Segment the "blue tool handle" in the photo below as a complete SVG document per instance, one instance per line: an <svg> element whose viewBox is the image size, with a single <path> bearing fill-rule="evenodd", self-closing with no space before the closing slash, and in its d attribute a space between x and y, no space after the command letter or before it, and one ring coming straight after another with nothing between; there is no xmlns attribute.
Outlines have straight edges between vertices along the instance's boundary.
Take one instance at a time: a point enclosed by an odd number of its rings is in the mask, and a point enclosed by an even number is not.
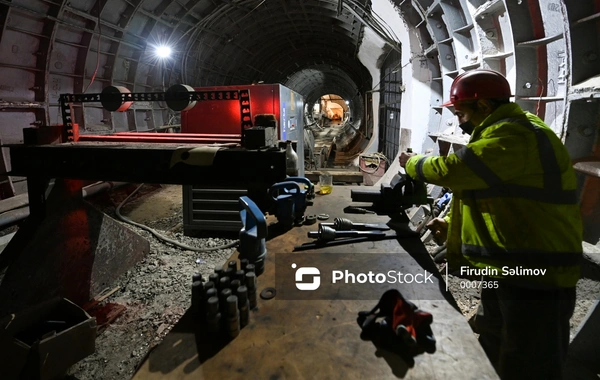
<svg viewBox="0 0 600 380"><path fill-rule="evenodd" d="M314 188L314 185L308 178L304 177L287 177L285 182L290 181L306 184L308 192L311 192L312 188Z"/></svg>
<svg viewBox="0 0 600 380"><path fill-rule="evenodd" d="M272 200L277 200L277 197L282 194L280 193L285 191L285 194L291 194L290 190L294 190L298 197L301 191L300 186L297 182L289 181L284 182L280 182L275 184L271 186L270 191L270 196L274 199Z"/></svg>
<svg viewBox="0 0 600 380"><path fill-rule="evenodd" d="M241 219L244 226L244 231L250 231L251 229L256 227L257 237L260 238L266 238L267 234L267 228L266 219L263 213L260 209L248 196L243 196L239 198L240 205L242 206L242 210L240 212Z"/></svg>

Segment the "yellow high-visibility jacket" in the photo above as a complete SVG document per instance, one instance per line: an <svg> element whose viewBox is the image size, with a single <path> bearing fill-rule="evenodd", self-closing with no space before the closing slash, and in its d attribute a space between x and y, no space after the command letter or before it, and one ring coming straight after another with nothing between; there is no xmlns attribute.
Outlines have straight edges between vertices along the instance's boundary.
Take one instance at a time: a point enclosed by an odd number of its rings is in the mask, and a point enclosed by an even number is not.
<svg viewBox="0 0 600 380"><path fill-rule="evenodd" d="M492 277L501 278L527 286L538 287L571 287L576 285L580 275L583 227L576 191L576 178L568 152L558 137L540 118L523 110L515 103L503 104L475 128L467 146L453 154L443 157L417 155L409 159L405 170L411 177L452 189L453 193L448 232L447 253L449 268L455 270L466 267L493 270Z"/></svg>

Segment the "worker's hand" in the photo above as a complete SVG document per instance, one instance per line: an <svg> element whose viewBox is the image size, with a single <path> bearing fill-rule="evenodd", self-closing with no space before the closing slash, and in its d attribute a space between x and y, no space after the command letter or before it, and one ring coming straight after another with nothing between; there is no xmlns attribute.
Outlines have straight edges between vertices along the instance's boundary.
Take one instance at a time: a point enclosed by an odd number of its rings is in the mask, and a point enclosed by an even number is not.
<svg viewBox="0 0 600 380"><path fill-rule="evenodd" d="M416 153L413 153L405 152L404 151L400 153L399 160L400 165L404 168L407 162L410 158L411 157L416 155Z"/></svg>
<svg viewBox="0 0 600 380"><path fill-rule="evenodd" d="M430 221L426 226L428 229L432 231L433 236L434 240L438 245L442 245L446 241L447 237L448 227L448 223L442 218L437 217Z"/></svg>

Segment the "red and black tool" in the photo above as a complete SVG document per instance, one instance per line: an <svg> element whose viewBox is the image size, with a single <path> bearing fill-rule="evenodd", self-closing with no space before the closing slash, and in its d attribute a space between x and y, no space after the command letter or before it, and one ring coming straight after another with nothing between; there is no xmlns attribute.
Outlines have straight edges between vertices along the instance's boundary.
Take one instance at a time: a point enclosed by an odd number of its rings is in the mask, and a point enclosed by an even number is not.
<svg viewBox="0 0 600 380"><path fill-rule="evenodd" d="M383 345L405 351L416 352L423 351L430 353L434 353L436 341L431 328L433 320L432 314L419 309L415 304L405 299L398 290L393 289L385 292L376 306L370 311L362 311L358 313L357 321L362 330L361 338L365 340L371 340L377 345Z"/></svg>

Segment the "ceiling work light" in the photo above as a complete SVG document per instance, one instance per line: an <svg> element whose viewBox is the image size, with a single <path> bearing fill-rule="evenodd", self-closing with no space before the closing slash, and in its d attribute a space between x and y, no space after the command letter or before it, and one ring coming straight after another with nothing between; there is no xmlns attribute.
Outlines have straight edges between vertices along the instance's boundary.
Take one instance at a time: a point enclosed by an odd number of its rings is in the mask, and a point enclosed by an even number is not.
<svg viewBox="0 0 600 380"><path fill-rule="evenodd" d="M172 52L171 48L170 47L165 45L161 45L156 47L155 54L160 58L169 58Z"/></svg>

